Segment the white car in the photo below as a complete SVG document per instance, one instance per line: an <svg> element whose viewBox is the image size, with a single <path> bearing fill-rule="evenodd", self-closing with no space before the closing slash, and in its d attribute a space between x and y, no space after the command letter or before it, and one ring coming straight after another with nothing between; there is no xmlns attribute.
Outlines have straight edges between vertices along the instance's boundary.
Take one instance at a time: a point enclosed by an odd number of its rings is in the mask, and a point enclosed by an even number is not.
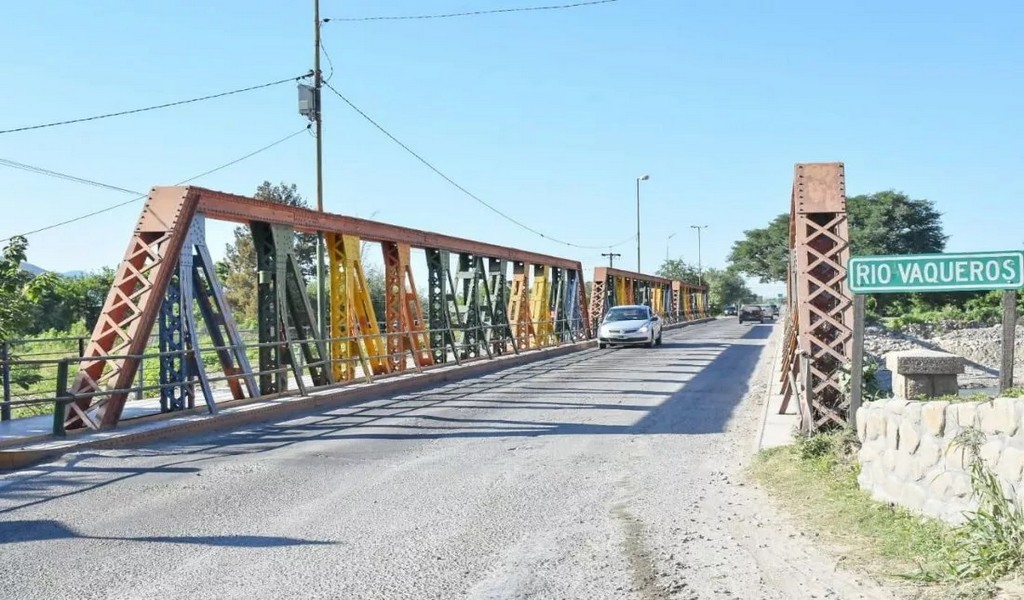
<svg viewBox="0 0 1024 600"><path fill-rule="evenodd" d="M598 329L598 336L599 348L603 349L610 345L622 345L645 344L649 347L662 344L662 320L648 306L640 305L623 305L610 308L606 314Z"/></svg>

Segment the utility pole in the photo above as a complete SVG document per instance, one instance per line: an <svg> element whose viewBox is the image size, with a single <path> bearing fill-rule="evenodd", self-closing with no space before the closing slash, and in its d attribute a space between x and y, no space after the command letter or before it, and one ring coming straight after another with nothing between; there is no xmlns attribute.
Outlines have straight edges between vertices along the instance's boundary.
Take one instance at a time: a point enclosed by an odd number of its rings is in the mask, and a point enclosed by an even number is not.
<svg viewBox="0 0 1024 600"><path fill-rule="evenodd" d="M314 111L316 150L316 178L317 212L323 212L323 172L322 149L322 104L321 100L322 76L320 67L321 33L321 25L319 0L314 0L314 95L315 107ZM326 319L325 260L324 252L325 242L323 231L317 231L317 263L316 267L317 285L317 323L320 339L326 339L327 324Z"/></svg>
<svg viewBox="0 0 1024 600"><path fill-rule="evenodd" d="M696 229L697 233L698 241L698 284L703 286L702 277L701 245L701 229L709 227L705 225L697 226L699 225L691 225L690 228Z"/></svg>
<svg viewBox="0 0 1024 600"><path fill-rule="evenodd" d="M618 257L622 255L619 253L614 253L610 252L608 253L602 253L603 258L605 256L609 258L609 267L613 269L613 262L615 257Z"/></svg>

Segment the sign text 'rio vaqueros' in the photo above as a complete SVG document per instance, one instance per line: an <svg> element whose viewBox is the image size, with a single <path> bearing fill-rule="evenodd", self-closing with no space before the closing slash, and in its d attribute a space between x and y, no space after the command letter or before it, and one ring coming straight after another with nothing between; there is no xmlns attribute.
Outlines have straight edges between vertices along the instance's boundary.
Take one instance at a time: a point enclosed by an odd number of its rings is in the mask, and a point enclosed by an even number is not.
<svg viewBox="0 0 1024 600"><path fill-rule="evenodd" d="M849 261L848 278L851 291L856 294L877 293L967 291L1002 290L1024 288L1024 251L1006 251L1000 252L932 254L926 255L873 256L853 257Z"/></svg>

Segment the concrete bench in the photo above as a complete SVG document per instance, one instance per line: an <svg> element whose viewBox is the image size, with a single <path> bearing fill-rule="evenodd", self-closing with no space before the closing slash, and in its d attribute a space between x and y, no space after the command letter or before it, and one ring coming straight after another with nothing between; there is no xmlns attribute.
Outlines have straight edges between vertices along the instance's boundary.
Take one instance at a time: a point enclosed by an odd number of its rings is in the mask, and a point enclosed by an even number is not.
<svg viewBox="0 0 1024 600"><path fill-rule="evenodd" d="M892 388L894 397L909 400L925 397L930 398L947 395L955 395L959 394L958 375L964 373L964 358L945 352L929 350L907 350L885 354L886 367L892 372Z"/></svg>

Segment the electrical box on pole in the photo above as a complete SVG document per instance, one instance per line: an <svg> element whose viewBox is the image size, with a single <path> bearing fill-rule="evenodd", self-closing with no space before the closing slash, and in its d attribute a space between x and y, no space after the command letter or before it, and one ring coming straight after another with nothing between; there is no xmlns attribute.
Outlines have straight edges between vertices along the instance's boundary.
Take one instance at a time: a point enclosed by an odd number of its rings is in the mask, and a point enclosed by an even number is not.
<svg viewBox="0 0 1024 600"><path fill-rule="evenodd" d="M317 97L316 91L313 86L298 84L299 114L307 118L312 121L318 112Z"/></svg>

